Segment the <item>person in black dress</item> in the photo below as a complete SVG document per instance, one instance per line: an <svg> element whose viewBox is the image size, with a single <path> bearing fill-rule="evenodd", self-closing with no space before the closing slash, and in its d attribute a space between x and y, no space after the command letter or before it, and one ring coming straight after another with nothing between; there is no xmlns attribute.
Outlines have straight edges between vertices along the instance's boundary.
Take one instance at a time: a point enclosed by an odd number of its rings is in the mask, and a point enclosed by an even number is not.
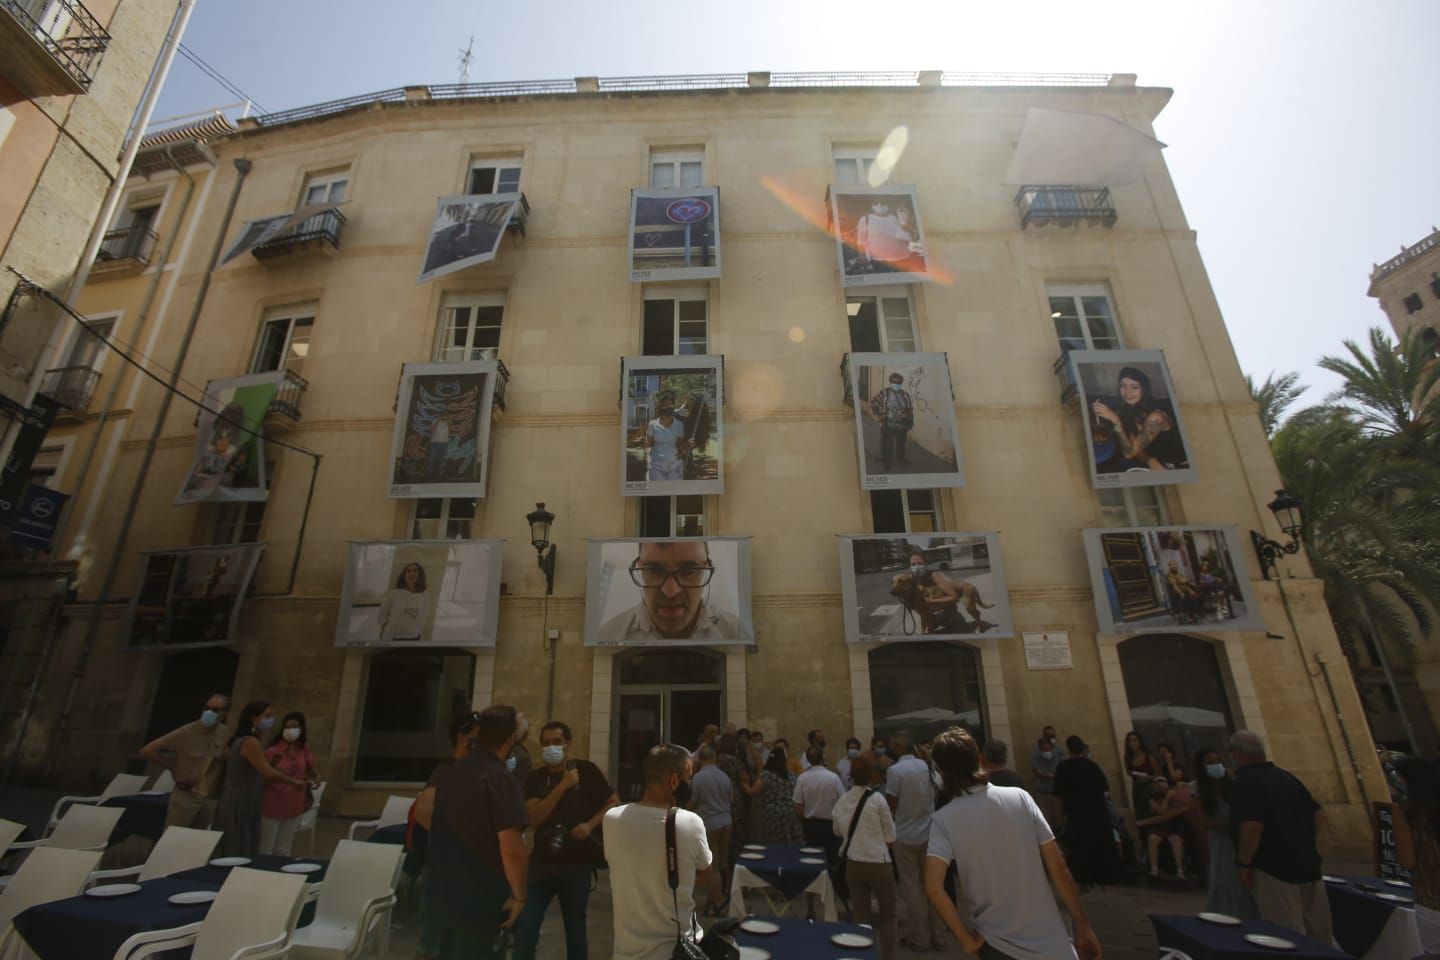
<svg viewBox="0 0 1440 960"><path fill-rule="evenodd" d="M1083 885L1103 885L1117 882L1121 878L1122 867L1108 811L1107 799L1109 783L1102 769L1085 755L1086 745L1080 737L1072 735L1066 741L1068 757L1057 766L1054 780L1055 792L1063 806L1065 817L1065 828L1062 842L1071 871L1077 882Z"/></svg>

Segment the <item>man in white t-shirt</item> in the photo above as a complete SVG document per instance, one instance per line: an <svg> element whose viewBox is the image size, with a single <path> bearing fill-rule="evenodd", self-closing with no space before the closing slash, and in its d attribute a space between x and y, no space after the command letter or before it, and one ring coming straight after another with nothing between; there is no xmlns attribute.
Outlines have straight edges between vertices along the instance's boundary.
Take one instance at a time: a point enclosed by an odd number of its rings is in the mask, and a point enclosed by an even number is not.
<svg viewBox="0 0 1440 960"><path fill-rule="evenodd" d="M1076 886L1042 812L1024 788L991 786L981 768L981 750L968 732L957 726L936 737L931 758L940 769L951 801L933 814L926 865L926 889L929 900L966 951L983 960L1084 960L1099 958L1102 950L1081 904ZM971 904L975 933L965 926L944 886L946 872L953 861L957 869L956 891ZM1073 946L1051 892L1050 880L1070 915L1074 930Z"/></svg>
<svg viewBox="0 0 1440 960"><path fill-rule="evenodd" d="M813 745L805 753L809 764L797 779L792 798L797 814L801 819L804 840L807 845L818 846L825 850L827 863L835 863L841 838L834 833L832 821L834 807L844 794L846 789L837 774L825 766L823 749Z"/></svg>
<svg viewBox="0 0 1440 960"><path fill-rule="evenodd" d="M649 470L648 479L652 481L677 481L685 479L684 475L686 444L684 422L675 416L675 396L665 391L656 397L656 417L647 424L645 435L645 445L649 453Z"/></svg>
<svg viewBox="0 0 1440 960"><path fill-rule="evenodd" d="M667 810L678 805L675 794L682 784L688 785L691 777L691 759L688 750L668 743L651 748L644 761L645 793L640 801L610 809L604 819L604 847L611 874L614 927L613 960L668 960L674 948L678 929L689 935L694 915L693 891L697 883L708 881L712 862L703 819L684 808L676 811L675 831L678 889L671 891L668 881L665 827Z"/></svg>

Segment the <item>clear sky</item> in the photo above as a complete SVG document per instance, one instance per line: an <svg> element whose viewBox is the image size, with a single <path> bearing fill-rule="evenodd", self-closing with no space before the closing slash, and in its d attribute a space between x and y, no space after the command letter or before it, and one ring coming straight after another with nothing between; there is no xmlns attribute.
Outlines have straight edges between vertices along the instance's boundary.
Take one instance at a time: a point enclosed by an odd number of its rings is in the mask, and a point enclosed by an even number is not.
<svg viewBox="0 0 1440 960"><path fill-rule="evenodd" d="M1371 266L1425 236L1440 219L1440 138L1434 51L1440 38L1440 0L1172 0L1060 2L730 0L720 3L552 0L502 4L491 0L199 0L184 43L271 111L408 84L457 82L457 52L473 32L477 54L470 81L773 70L917 70L1137 73L1140 83L1176 91L1155 125L1244 369L1262 378L1271 370L1300 370L1315 402L1337 382L1313 363L1385 319L1366 292ZM155 116L162 117L224 104L235 98L179 57Z"/></svg>

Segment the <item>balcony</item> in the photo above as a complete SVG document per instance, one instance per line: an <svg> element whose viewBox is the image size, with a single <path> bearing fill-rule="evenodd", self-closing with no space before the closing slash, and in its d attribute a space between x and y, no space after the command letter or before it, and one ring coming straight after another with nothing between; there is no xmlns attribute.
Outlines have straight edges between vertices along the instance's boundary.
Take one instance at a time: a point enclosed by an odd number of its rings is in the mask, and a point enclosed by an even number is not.
<svg viewBox="0 0 1440 960"><path fill-rule="evenodd" d="M86 412L100 379L100 372L89 366L72 366L47 371L39 391L73 414L82 415Z"/></svg>
<svg viewBox="0 0 1440 960"><path fill-rule="evenodd" d="M347 218L337 209L330 208L304 220L254 248L252 252L255 258L262 261L310 252L331 253L339 248L342 230Z"/></svg>
<svg viewBox="0 0 1440 960"><path fill-rule="evenodd" d="M492 409L492 418L498 420L506 408L506 391L510 377L510 373L504 363L496 358L498 376L495 382L495 386Z"/></svg>
<svg viewBox="0 0 1440 960"><path fill-rule="evenodd" d="M1015 203L1020 213L1022 228L1042 224L1065 225L1085 224L1113 226L1118 218L1108 187L1058 186L1024 186L1017 192Z"/></svg>
<svg viewBox="0 0 1440 960"><path fill-rule="evenodd" d="M131 275L141 272L148 265L153 254L157 237L153 231L144 227L137 226L110 231L105 235L99 248L91 272L92 277Z"/></svg>
<svg viewBox="0 0 1440 960"><path fill-rule="evenodd" d="M82 94L88 91L110 39L109 34L79 0L0 0L0 64L0 73L29 98Z"/></svg>
<svg viewBox="0 0 1440 960"><path fill-rule="evenodd" d="M1071 359L1070 353L1067 349L1055 361L1052 368L1060 387L1060 402L1063 407L1070 407L1078 402L1078 381L1074 365Z"/></svg>
<svg viewBox="0 0 1440 960"><path fill-rule="evenodd" d="M842 381L842 401L845 406L853 407L853 398L852 383L850 375L850 354L847 353L843 355L839 370Z"/></svg>
<svg viewBox="0 0 1440 960"><path fill-rule="evenodd" d="M298 424L301 418L301 399L308 386L308 381L293 371L286 370L267 409L265 421L265 427L273 429L287 429Z"/></svg>

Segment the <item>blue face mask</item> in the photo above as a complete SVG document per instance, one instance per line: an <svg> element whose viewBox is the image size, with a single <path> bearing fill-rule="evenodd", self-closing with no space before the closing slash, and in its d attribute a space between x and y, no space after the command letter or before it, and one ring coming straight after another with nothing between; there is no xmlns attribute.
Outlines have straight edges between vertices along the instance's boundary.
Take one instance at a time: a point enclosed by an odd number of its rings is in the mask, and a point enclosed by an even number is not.
<svg viewBox="0 0 1440 960"><path fill-rule="evenodd" d="M545 764L549 766L556 767L560 766L564 761L565 757L565 750L564 746L558 745L547 745L542 748L542 758Z"/></svg>
<svg viewBox="0 0 1440 960"><path fill-rule="evenodd" d="M203 711L200 719L203 726L208 728L212 728L216 726L219 720L220 715L216 710L207 709Z"/></svg>
<svg viewBox="0 0 1440 960"><path fill-rule="evenodd" d="M849 757L854 758L858 758L861 754L861 750L857 748L850 748L847 752Z"/></svg>
<svg viewBox="0 0 1440 960"><path fill-rule="evenodd" d="M512 755L505 761L507 771L514 772L517 766L518 758Z"/></svg>
<svg viewBox="0 0 1440 960"><path fill-rule="evenodd" d="M275 722L275 718L272 716L261 718L258 724L258 729L263 732L269 731L273 726Z"/></svg>
<svg viewBox="0 0 1440 960"><path fill-rule="evenodd" d="M887 748L883 746L877 746L873 748L873 749L877 756L884 756L887 752Z"/></svg>
<svg viewBox="0 0 1440 960"><path fill-rule="evenodd" d="M1223 779L1226 774L1226 767L1222 764L1207 764L1205 769L1208 776L1213 779Z"/></svg>

